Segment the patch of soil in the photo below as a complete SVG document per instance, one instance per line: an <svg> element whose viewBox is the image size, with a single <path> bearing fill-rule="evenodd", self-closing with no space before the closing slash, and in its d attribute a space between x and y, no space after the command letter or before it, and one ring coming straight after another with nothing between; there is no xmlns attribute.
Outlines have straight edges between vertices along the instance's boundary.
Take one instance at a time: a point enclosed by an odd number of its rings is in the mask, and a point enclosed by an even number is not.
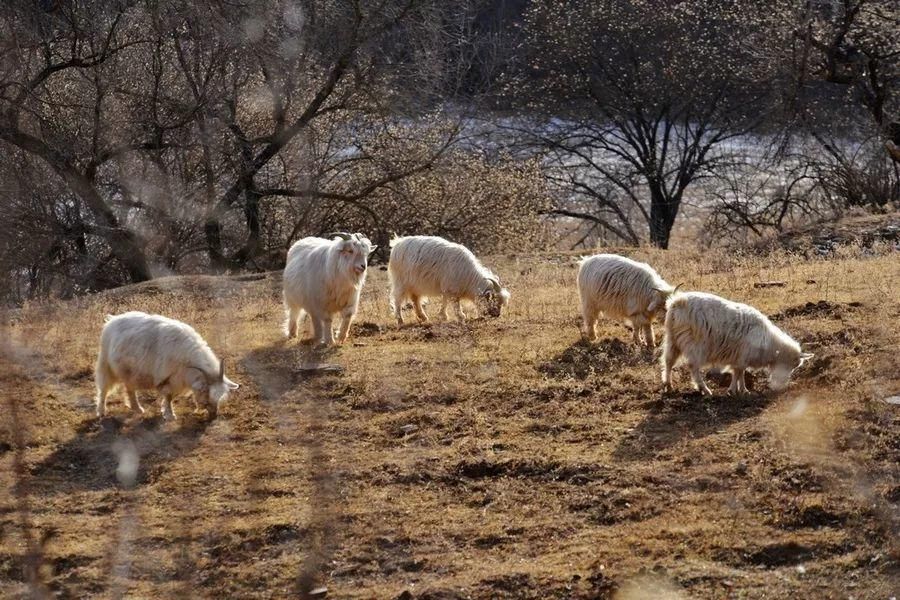
<svg viewBox="0 0 900 600"><path fill-rule="evenodd" d="M490 534L492 535L481 536L472 541L472 545L478 548L486 549L495 547L503 544L507 542L508 538L502 536Z"/></svg>
<svg viewBox="0 0 900 600"><path fill-rule="evenodd" d="M579 379L584 379L596 373L601 373L623 366L636 366L647 361L646 355L631 343L615 338L606 338L594 343L580 340L549 361L542 363L537 367L539 371L553 377L560 378L573 377Z"/></svg>
<svg viewBox="0 0 900 600"><path fill-rule="evenodd" d="M448 483L458 483L458 477L473 479L507 477L532 479L544 482L550 481L554 482L558 481L576 485L583 485L591 481L602 479L604 475L596 465L563 464L553 461L527 460L510 460L494 462L489 460L482 459L473 461L462 461L458 463L448 477Z"/></svg>
<svg viewBox="0 0 900 600"><path fill-rule="evenodd" d="M351 327L351 338L362 337L367 337L377 335L383 332L386 328L376 323L365 321L357 323L353 323Z"/></svg>
<svg viewBox="0 0 900 600"><path fill-rule="evenodd" d="M778 524L779 527L790 530L807 528L816 529L824 527L840 527L844 525L849 518L847 514L842 512L829 510L818 504L801 507L791 505L790 509L783 514Z"/></svg>
<svg viewBox="0 0 900 600"><path fill-rule="evenodd" d="M776 321L799 316L820 318L824 317L835 318L841 318L845 310L850 305L838 303L834 303L824 300L820 300L817 302L806 302L805 304L788 308L772 316L772 320ZM855 307L861 306L859 302L854 302Z"/></svg>
<svg viewBox="0 0 900 600"><path fill-rule="evenodd" d="M52 559L53 570L56 574L60 574L89 565L94 562L95 558L82 555L68 555Z"/></svg>
<svg viewBox="0 0 900 600"><path fill-rule="evenodd" d="M375 469L375 472L371 479L373 485L380 486L384 486L396 484L403 485L416 485L425 484L437 480L438 476L434 471L432 466L424 461L418 461L412 466L405 469L396 464L390 463L382 465Z"/></svg>
<svg viewBox="0 0 900 600"><path fill-rule="evenodd" d="M762 547L739 549L723 549L715 553L716 560L735 567L743 567L747 564L762 567L772 568L799 564L812 558L816 555L815 549L795 542L773 543Z"/></svg>
<svg viewBox="0 0 900 600"><path fill-rule="evenodd" d="M773 481L781 488L795 492L821 492L824 488L826 484L826 479L821 475L813 471L812 468L798 465L792 465L782 469L777 469L773 474Z"/></svg>
<svg viewBox="0 0 900 600"><path fill-rule="evenodd" d="M569 509L574 512L586 514L588 521L595 524L607 526L625 522L641 521L661 514L665 507L665 502L643 489L626 489L605 490L592 497L579 499L569 505Z"/></svg>
<svg viewBox="0 0 900 600"><path fill-rule="evenodd" d="M838 380L837 376L833 375L833 368L836 357L833 353L823 353L814 357L805 369L799 369L796 373L797 380L818 380L829 379Z"/></svg>
<svg viewBox="0 0 900 600"><path fill-rule="evenodd" d="M821 560L828 557L844 555L855 550L851 543L806 545L791 541L750 548L725 550L718 553L717 560L736 567L741 567L747 565L769 568L773 568L796 565L806 562Z"/></svg>
<svg viewBox="0 0 900 600"><path fill-rule="evenodd" d="M890 488L884 492L884 498L888 501L894 503L900 503L900 485Z"/></svg>
<svg viewBox="0 0 900 600"><path fill-rule="evenodd" d="M452 321L448 322L438 321L432 321L425 323L420 323L414 320L406 323L400 327L386 327L382 330L388 334L390 340L417 341L429 341L452 340L471 338L473 334L472 327L479 327L479 320L471 319L464 322Z"/></svg>
<svg viewBox="0 0 900 600"><path fill-rule="evenodd" d="M398 600L403 600L415 598L415 600L469 600L471 595L462 590L447 589L440 588L436 589L425 590L415 596L411 595L403 597L402 593Z"/></svg>
<svg viewBox="0 0 900 600"><path fill-rule="evenodd" d="M224 535L207 549L206 553L210 558L223 563L237 564L246 561L252 557L257 557L262 550L267 556L279 556L285 549L285 545L295 543L307 538L309 534L309 530L290 524L275 524L267 527L257 535L250 531Z"/></svg>
<svg viewBox="0 0 900 600"><path fill-rule="evenodd" d="M514 573L503 575L487 578L481 581L479 587L483 589L487 597L498 598L524 598L541 597L538 591L539 587L533 577L525 573Z"/></svg>

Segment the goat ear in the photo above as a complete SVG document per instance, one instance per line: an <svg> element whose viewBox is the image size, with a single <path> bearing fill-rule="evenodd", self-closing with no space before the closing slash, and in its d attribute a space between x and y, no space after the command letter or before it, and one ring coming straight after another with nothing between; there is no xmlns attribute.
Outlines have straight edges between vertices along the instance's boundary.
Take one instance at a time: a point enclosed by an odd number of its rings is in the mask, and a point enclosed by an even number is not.
<svg viewBox="0 0 900 600"><path fill-rule="evenodd" d="M197 373L197 376L193 377L193 381L191 383L191 389L198 392L202 392L208 389L210 384L211 384L210 377L206 372L199 368L191 366L193 367L188 367L189 372L191 370Z"/></svg>
<svg viewBox="0 0 900 600"><path fill-rule="evenodd" d="M378 247L377 245L373 245L370 247L369 254L370 254L374 252Z"/></svg>
<svg viewBox="0 0 900 600"><path fill-rule="evenodd" d="M232 391L236 390L241 386L237 383L232 381L226 377L222 379L224 380L223 381L226 385L228 389Z"/></svg>

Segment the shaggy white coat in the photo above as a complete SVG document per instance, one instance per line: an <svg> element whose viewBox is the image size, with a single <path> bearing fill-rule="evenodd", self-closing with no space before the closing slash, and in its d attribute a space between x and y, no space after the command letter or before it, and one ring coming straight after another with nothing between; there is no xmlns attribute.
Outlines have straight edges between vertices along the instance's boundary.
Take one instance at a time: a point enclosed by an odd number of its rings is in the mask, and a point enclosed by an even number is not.
<svg viewBox="0 0 900 600"><path fill-rule="evenodd" d="M671 370L681 358L688 364L696 387L704 394L712 394L703 379L701 369L708 367L724 368L733 374L729 393L746 393L745 370L767 368L770 373L770 384L775 390L786 386L793 371L814 355L801 352L800 344L776 326L763 313L748 305L730 301L710 293L690 292L676 294L668 300L662 358L663 368L662 378L667 390L671 390Z"/></svg>
<svg viewBox="0 0 900 600"><path fill-rule="evenodd" d="M399 324L403 323L401 308L406 299L411 301L418 319L424 323L429 320L422 307L422 301L427 298L440 296L443 301L440 314L446 321L448 304L453 303L456 316L462 322L466 317L460 304L460 300L467 300L479 306L490 316L499 317L503 306L507 305L510 297L509 291L501 287L499 278L482 264L472 252L464 246L436 236L410 236L393 239L390 244L389 276L391 284L391 307Z"/></svg>
<svg viewBox="0 0 900 600"><path fill-rule="evenodd" d="M95 370L95 381L97 389L96 412L99 417L105 416L107 394L118 384L125 386L129 407L136 413L145 412L135 395L138 390L156 390L164 394L163 417L168 420L176 418L172 409L172 397L191 391L196 407L206 407L211 417L215 417L220 405L231 391L240 387L223 375L222 365L203 338L190 326L180 321L157 315L134 311L108 317L100 335L100 348Z"/></svg>
<svg viewBox="0 0 900 600"><path fill-rule="evenodd" d="M334 332L332 326L333 316L339 313L342 320L338 340L341 344L347 339L352 321L358 309L359 297L366 278L368 256L377 248L369 240L357 232L347 240L336 237L330 240L316 237L303 238L292 245L288 252L283 278L283 296L287 315L286 332L289 337L296 337L298 333L298 322L308 314L313 326L313 337L316 342L329 345L335 343Z"/></svg>
<svg viewBox="0 0 900 600"><path fill-rule="evenodd" d="M647 264L614 254L600 254L583 258L580 264L577 277L577 285L581 302L584 336L591 341L597 338L596 324L601 314L614 320L632 325L634 343L640 345L642 332L645 343L652 349L655 345L652 321L664 318L666 300L675 289L659 276L657 272Z"/></svg>

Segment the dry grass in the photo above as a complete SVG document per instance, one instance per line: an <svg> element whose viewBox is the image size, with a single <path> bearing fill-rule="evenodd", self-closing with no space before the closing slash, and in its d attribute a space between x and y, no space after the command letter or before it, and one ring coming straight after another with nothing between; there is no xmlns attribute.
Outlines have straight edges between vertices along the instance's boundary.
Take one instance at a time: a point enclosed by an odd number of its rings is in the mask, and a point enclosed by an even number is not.
<svg viewBox="0 0 900 600"><path fill-rule="evenodd" d="M655 359L631 348L624 326L603 322L598 346L579 343L573 255L498 257L490 261L514 294L509 314L500 319L395 328L389 319L386 273L373 268L351 345L318 355L305 345L283 341L278 279L170 278L65 303L31 306L9 316L0 368L4 398L0 486L7 491L0 507L0 594L24 597L40 583L61 597L288 597L304 586L327 585L330 597L393 598L408 590L414 598L547 597L832 598L885 598L899 591L897 520L900 497L900 409L881 400L900 391L898 341L900 266L897 255L851 251L831 261L801 262L786 254L762 258L639 251L671 281L755 304L818 355L784 394L757 393L745 398L693 396L685 372L678 375L682 395L662 396ZM92 366L103 315L130 309L160 312L192 323L229 363L242 387L213 423L176 401L177 422L162 423L155 402L143 420L128 416L118 394L109 403L112 417L99 424L92 416ZM135 484L117 481L116 467L129 446L141 457ZM299 366L317 361L340 363L342 374L306 375ZM786 280L784 288L753 289L753 281Z"/></svg>

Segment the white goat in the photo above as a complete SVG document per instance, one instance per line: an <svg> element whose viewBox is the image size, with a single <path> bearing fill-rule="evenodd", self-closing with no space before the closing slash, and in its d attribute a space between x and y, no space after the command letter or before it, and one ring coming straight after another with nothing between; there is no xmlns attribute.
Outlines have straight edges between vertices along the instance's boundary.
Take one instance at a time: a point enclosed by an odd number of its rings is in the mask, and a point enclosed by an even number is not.
<svg viewBox="0 0 900 600"><path fill-rule="evenodd" d="M284 302L287 314L286 330L288 337L296 337L298 333L298 321L308 314L312 320L314 340L325 345L335 343L332 325L333 314L340 313L342 321L338 338L340 344L347 339L351 323L357 311L360 293L365 281L368 257L377 248L368 239L360 234L335 233L330 235L333 239L308 237L295 242L289 250L283 278Z"/></svg>
<svg viewBox="0 0 900 600"><path fill-rule="evenodd" d="M652 322L658 318L663 319L666 300L676 289L663 280L655 270L647 264L614 254L601 254L583 258L580 264L577 279L577 285L581 301L584 337L593 342L597 337L596 324L601 313L609 318L628 323L632 326L634 343L640 345L640 332L649 348L655 348L655 340Z"/></svg>
<svg viewBox="0 0 900 600"><path fill-rule="evenodd" d="M121 383L126 389L129 407L136 413L145 412L135 395L138 390L156 390L165 395L162 410L164 420L176 418L172 409L172 397L192 391L195 407L206 407L211 417L215 417L219 407L230 391L236 390L240 386L224 376L224 360L219 361L201 336L190 326L182 322L161 316L134 311L107 317L100 339L100 348L95 371L95 380L97 389L96 412L100 418L106 414L106 399L110 389Z"/></svg>
<svg viewBox="0 0 900 600"><path fill-rule="evenodd" d="M510 296L509 290L501 287L499 278L483 265L471 251L464 246L436 236L410 236L393 239L390 244L389 276L392 290L392 307L399 325L403 323L401 312L403 302L407 299L411 300L418 319L427 323L428 318L422 307L422 299L429 297L442 296L441 316L448 320L447 306L451 301L454 305L457 318L461 321L466 319L459 302L464 299L479 305L490 317L499 317L503 306L507 306Z"/></svg>
<svg viewBox="0 0 900 600"><path fill-rule="evenodd" d="M812 358L813 354L801 352L800 344L776 326L758 310L748 305L730 301L712 294L697 292L675 294L668 302L662 360L663 368L662 379L667 391L671 390L671 371L682 355L690 368L694 383L701 393L709 395L711 391L703 380L701 369L708 366L723 367L733 375L729 393L747 393L744 375L747 369L767 368L770 374L769 381L772 389L780 389L786 386L794 369Z"/></svg>

